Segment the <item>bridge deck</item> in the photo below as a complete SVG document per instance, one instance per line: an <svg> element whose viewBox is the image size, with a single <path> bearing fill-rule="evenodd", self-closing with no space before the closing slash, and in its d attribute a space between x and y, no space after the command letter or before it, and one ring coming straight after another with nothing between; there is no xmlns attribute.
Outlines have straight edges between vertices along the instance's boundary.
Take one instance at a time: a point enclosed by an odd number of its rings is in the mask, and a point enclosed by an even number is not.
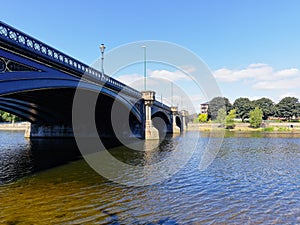
<svg viewBox="0 0 300 225"><path fill-rule="evenodd" d="M0 21L0 47L10 51L15 51L27 55L45 63L45 64L49 64L53 67L67 71L71 74L80 77L84 76L84 78L102 85L105 85L116 90L124 92L134 96L137 98L141 98L141 93L138 91L128 86L113 78L101 73L101 72L83 63L40 41L12 27ZM5 64L0 59L0 72L3 72L5 69Z"/></svg>

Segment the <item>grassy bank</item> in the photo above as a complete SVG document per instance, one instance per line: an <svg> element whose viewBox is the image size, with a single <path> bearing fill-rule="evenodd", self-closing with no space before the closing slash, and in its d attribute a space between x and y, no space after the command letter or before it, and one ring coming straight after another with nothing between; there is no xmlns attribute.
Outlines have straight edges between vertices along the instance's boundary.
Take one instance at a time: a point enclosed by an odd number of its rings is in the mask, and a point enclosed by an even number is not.
<svg viewBox="0 0 300 225"><path fill-rule="evenodd" d="M252 128L249 123L236 123L234 129L227 129L220 127L220 124L216 123L189 123L188 126L188 130L193 130L193 131L197 130L202 131L216 131L227 130L241 132L292 132L299 132L300 134L300 123L290 123L287 122L283 123L270 123L264 128Z"/></svg>

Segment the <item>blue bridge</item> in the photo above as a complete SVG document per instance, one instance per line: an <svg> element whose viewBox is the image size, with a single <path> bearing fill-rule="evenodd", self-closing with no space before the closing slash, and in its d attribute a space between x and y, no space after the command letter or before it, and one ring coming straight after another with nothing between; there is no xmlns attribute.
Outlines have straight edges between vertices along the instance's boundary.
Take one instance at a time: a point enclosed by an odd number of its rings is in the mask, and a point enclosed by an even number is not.
<svg viewBox="0 0 300 225"><path fill-rule="evenodd" d="M89 125L96 124L97 134L101 137L121 136L126 137L132 135L140 138L151 139L157 139L167 133L181 133L185 126L185 114L179 113L176 107L169 107L155 100L155 91L140 92L63 53L48 45L0 21L0 109L14 114L32 123L25 135L29 137L69 137L74 135L74 116L79 119L85 115L74 115L74 98L78 90L85 99L93 99L96 92L95 106L92 111L94 120L89 122L90 118L84 118L76 128L78 130L82 129L82 134L88 134ZM116 130L113 123L112 112L113 107L117 107L119 124ZM82 106L84 111L88 101L83 101ZM85 112L86 116L92 112ZM128 122L129 126L122 125Z"/></svg>

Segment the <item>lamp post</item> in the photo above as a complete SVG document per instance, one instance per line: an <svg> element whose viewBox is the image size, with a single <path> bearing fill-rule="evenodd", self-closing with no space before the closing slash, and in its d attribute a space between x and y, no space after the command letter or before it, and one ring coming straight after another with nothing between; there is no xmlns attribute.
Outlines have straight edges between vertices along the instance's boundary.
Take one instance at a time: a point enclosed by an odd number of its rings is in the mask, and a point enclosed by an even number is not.
<svg viewBox="0 0 300 225"><path fill-rule="evenodd" d="M171 106L173 106L173 82L171 80Z"/></svg>
<svg viewBox="0 0 300 225"><path fill-rule="evenodd" d="M144 48L144 91L146 91L146 46L145 45L140 47Z"/></svg>
<svg viewBox="0 0 300 225"><path fill-rule="evenodd" d="M102 62L101 67L102 71L101 72L103 77L104 75L104 53L106 46L105 48L104 44L102 44L100 45L101 57L102 55L101 60Z"/></svg>

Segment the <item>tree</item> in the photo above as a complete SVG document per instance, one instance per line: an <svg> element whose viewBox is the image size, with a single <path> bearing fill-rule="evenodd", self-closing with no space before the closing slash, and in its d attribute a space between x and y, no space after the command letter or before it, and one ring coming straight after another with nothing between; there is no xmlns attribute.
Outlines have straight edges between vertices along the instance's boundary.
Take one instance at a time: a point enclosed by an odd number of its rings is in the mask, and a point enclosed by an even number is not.
<svg viewBox="0 0 300 225"><path fill-rule="evenodd" d="M299 117L300 115L300 104L298 99L294 97L285 97L275 106L276 110L276 114L277 116L285 118L285 119L290 121L293 117Z"/></svg>
<svg viewBox="0 0 300 225"><path fill-rule="evenodd" d="M257 106L254 110L250 111L250 119L249 121L251 126L255 128L256 128L260 127L262 123L263 111L258 107Z"/></svg>
<svg viewBox="0 0 300 225"><path fill-rule="evenodd" d="M241 98L243 97L236 99L233 105L233 108L237 110L236 111L237 117L241 118L243 122L247 119L249 118L249 112L254 109L254 106L252 102L247 98Z"/></svg>
<svg viewBox="0 0 300 225"><path fill-rule="evenodd" d="M13 114L7 112L1 111L0 112L0 121L5 122L10 122L21 121L21 118L18 117Z"/></svg>
<svg viewBox="0 0 300 225"><path fill-rule="evenodd" d="M275 105L273 101L271 99L267 98L263 97L265 98L263 98L253 101L253 103L255 107L259 107L262 110L263 114L263 119L266 120L267 120L269 116L275 116Z"/></svg>
<svg viewBox="0 0 300 225"><path fill-rule="evenodd" d="M208 113L208 117L214 120L216 119L218 115L218 111L222 108L224 108L226 113L227 114L232 108L232 106L228 99L229 98L221 97L215 97L209 102Z"/></svg>
<svg viewBox="0 0 300 225"><path fill-rule="evenodd" d="M207 114L200 114L198 117L198 121L203 123L206 122L207 122L208 116Z"/></svg>
<svg viewBox="0 0 300 225"><path fill-rule="evenodd" d="M235 127L234 120L236 117L236 111L237 110L234 109L230 110L230 111L226 117L225 121L226 127L226 129L233 129Z"/></svg>
<svg viewBox="0 0 300 225"><path fill-rule="evenodd" d="M226 118L226 112L225 108L221 108L218 110L218 114L216 119L218 123L220 123L222 127L224 126Z"/></svg>

